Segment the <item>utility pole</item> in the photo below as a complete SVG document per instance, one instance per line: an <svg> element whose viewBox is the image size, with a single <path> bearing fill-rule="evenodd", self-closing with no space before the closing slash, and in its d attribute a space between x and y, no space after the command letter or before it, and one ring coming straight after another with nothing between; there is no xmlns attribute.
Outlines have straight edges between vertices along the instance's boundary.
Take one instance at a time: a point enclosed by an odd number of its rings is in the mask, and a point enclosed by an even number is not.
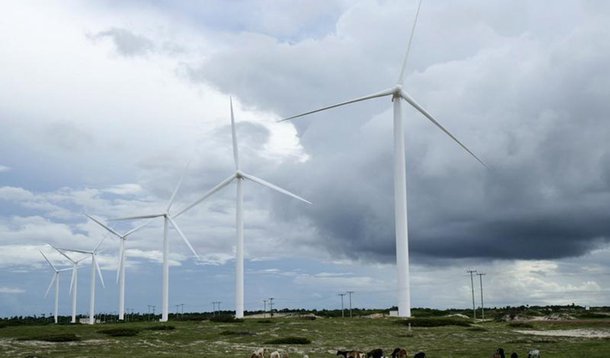
<svg viewBox="0 0 610 358"><path fill-rule="evenodd" d="M270 314L272 318L273 316L273 302L274 298L272 297L271 297L267 300L269 300Z"/></svg>
<svg viewBox="0 0 610 358"><path fill-rule="evenodd" d="M487 275L484 273L477 273L480 279L480 285L481 303L481 319L484 319L484 308L483 293L483 289L482 276Z"/></svg>
<svg viewBox="0 0 610 358"><path fill-rule="evenodd" d="M352 317L352 294L355 292L353 291L347 291L347 293L349 296L349 313L351 319Z"/></svg>
<svg viewBox="0 0 610 358"><path fill-rule="evenodd" d="M265 299L263 300L264 304L263 317L264 318L266 318L266 314L267 308L266 309L267 300Z"/></svg>
<svg viewBox="0 0 610 358"><path fill-rule="evenodd" d="M216 315L217 310L220 311L220 305L221 301L214 301L212 302L213 306L213 314Z"/></svg>
<svg viewBox="0 0 610 358"><path fill-rule="evenodd" d="M341 293L337 294L341 297L341 306L342 318L344 318L344 296L348 294L345 293Z"/></svg>
<svg viewBox="0 0 610 358"><path fill-rule="evenodd" d="M475 297L474 292L474 287L473 274L477 272L476 270L467 270L468 273L470 273L471 283L472 295L473 313L473 319L476 319Z"/></svg>

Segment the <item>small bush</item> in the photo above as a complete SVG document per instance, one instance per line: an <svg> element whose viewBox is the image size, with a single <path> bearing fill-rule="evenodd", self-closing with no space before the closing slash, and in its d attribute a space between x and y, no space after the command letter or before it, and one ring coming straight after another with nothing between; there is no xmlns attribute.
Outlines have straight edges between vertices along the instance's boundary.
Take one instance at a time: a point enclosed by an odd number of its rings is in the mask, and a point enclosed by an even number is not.
<svg viewBox="0 0 610 358"><path fill-rule="evenodd" d="M22 341L31 340L51 342L63 342L80 341L81 339L80 337L74 334L70 333L66 333L62 334L53 334L36 336L28 337L21 337L16 339Z"/></svg>
<svg viewBox="0 0 610 358"><path fill-rule="evenodd" d="M129 328L109 328L111 329L106 329L98 331L98 333L101 333L109 336L116 337L121 337L134 336L138 334L140 330Z"/></svg>
<svg viewBox="0 0 610 358"><path fill-rule="evenodd" d="M471 323L470 320L459 318L411 318L407 319L398 321L399 324L405 325L409 325L409 324L413 327L431 327L454 326L459 326L470 327Z"/></svg>
<svg viewBox="0 0 610 358"><path fill-rule="evenodd" d="M244 319L238 319L231 315L218 315L210 318L211 323L212 322L227 323L242 323Z"/></svg>
<svg viewBox="0 0 610 358"><path fill-rule="evenodd" d="M468 331L479 332L485 332L488 330L482 327L476 326L473 327L471 327L467 329Z"/></svg>
<svg viewBox="0 0 610 358"><path fill-rule="evenodd" d="M508 326L512 328L519 328L532 329L534 328L533 324L525 322L510 322L512 323L508 323Z"/></svg>
<svg viewBox="0 0 610 358"><path fill-rule="evenodd" d="M224 331L220 332L220 335L229 336L251 336L255 335L254 333L246 331Z"/></svg>
<svg viewBox="0 0 610 358"><path fill-rule="evenodd" d="M152 326L144 328L144 330L160 331L171 330L175 330L175 326L169 325L155 325L157 326Z"/></svg>
<svg viewBox="0 0 610 358"><path fill-rule="evenodd" d="M259 320L256 322L264 324L270 324L274 322L270 320L269 320Z"/></svg>
<svg viewBox="0 0 610 358"><path fill-rule="evenodd" d="M311 344L311 342L308 338L302 337L298 337L290 336L292 337L288 337L280 338L276 339L265 342L265 344Z"/></svg>

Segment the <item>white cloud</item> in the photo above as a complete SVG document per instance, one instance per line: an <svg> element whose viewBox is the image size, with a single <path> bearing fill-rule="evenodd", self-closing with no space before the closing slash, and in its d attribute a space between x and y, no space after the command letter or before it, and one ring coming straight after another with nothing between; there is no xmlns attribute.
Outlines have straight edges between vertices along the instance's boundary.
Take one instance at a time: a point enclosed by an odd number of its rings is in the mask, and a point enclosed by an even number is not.
<svg viewBox="0 0 610 358"><path fill-rule="evenodd" d="M11 168L7 166L1 165L0 166L0 173L5 172L7 172L11 170Z"/></svg>
<svg viewBox="0 0 610 358"><path fill-rule="evenodd" d="M0 287L0 294L19 294L27 292L23 289L19 288L8 287L4 286L2 287Z"/></svg>

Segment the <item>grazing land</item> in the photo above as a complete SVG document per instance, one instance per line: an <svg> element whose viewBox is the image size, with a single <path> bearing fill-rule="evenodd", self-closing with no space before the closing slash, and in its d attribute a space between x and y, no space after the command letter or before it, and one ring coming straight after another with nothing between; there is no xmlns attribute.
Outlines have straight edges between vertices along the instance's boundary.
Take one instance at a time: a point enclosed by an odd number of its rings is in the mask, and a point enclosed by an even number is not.
<svg viewBox="0 0 610 358"><path fill-rule="evenodd" d="M262 347L288 351L291 357L335 357L337 349L355 349L363 351L381 348L388 354L394 347L405 347L411 356L418 351L424 351L429 358L459 358L489 357L500 346L509 354L514 351L524 358L530 349L539 349L544 357L566 358L571 357L610 357L610 316L601 315L595 318L533 319L506 322L497 319L477 322L461 317L422 317L412 320L410 327L405 320L387 317L322 318L309 315L268 318L250 318L235 322L221 320L173 321L163 324L150 321L88 325L45 324L11 325L0 326L0 357L204 357L208 358L247 357L256 349Z"/></svg>

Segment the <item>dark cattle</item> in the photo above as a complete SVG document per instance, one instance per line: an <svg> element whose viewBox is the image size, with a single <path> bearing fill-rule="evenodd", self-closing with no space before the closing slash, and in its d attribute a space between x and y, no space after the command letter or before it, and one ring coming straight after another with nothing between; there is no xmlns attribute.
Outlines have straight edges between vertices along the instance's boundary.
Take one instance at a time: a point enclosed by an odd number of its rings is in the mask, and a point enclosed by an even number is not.
<svg viewBox="0 0 610 358"><path fill-rule="evenodd" d="M415 354L414 357L415 358L425 358L426 356L424 352L419 352Z"/></svg>
<svg viewBox="0 0 610 358"><path fill-rule="evenodd" d="M347 358L348 351L342 351L338 350L336 354L338 356L342 356L346 358Z"/></svg>
<svg viewBox="0 0 610 358"><path fill-rule="evenodd" d="M381 349L373 349L373 350L367 353L366 357L369 358L383 358L383 350Z"/></svg>
<svg viewBox="0 0 610 358"><path fill-rule="evenodd" d="M513 352L510 357L513 358L518 358L518 354L515 352Z"/></svg>
<svg viewBox="0 0 610 358"><path fill-rule="evenodd" d="M399 348L395 348L391 356L393 358L406 358L407 356L407 352L405 349Z"/></svg>
<svg viewBox="0 0 610 358"><path fill-rule="evenodd" d="M502 348L498 348L494 354L491 356L494 358L505 358L505 354L503 349Z"/></svg>

